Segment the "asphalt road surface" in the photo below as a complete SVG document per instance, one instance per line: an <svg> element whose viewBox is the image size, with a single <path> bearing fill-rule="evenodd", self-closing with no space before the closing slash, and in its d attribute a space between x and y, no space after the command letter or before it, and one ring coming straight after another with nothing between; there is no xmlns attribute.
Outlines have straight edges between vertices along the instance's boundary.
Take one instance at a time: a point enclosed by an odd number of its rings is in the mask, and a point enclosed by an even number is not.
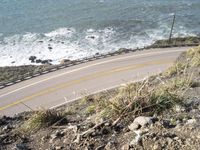
<svg viewBox="0 0 200 150"><path fill-rule="evenodd" d="M0 115L13 115L24 111L35 110L43 108L47 109L56 107L67 103L68 102L84 96L90 94L113 88L122 84L136 81L141 80L153 74L156 74L164 70L170 66L182 52L190 48L188 47L182 47L180 48L173 48L153 49L129 53L97 60L77 65L53 72L37 77L25 81L5 88L0 90Z"/></svg>

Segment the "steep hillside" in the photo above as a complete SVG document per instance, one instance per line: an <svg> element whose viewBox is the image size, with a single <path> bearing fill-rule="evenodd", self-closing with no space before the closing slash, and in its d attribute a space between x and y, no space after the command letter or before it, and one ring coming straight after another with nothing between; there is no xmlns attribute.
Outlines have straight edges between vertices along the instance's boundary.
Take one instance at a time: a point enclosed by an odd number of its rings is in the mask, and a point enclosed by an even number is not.
<svg viewBox="0 0 200 150"><path fill-rule="evenodd" d="M194 149L198 150L200 146L200 125L199 127L200 117L200 46L191 49L181 55L177 60L174 65L161 74L150 77L142 81L121 86L121 87L93 95L87 96L80 100L54 110L42 110L35 112L28 112L17 115L12 118L4 116L0 118L0 149L4 150L17 149L31 149L40 150L47 149L58 150L62 149L99 150L115 150L143 149L147 150L176 149Z"/></svg>

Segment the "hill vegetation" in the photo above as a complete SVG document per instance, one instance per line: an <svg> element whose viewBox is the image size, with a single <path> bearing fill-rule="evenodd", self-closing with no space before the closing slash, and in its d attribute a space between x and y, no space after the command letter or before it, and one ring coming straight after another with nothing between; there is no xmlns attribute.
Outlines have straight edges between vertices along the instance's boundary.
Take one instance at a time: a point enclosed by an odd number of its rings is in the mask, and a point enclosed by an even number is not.
<svg viewBox="0 0 200 150"><path fill-rule="evenodd" d="M36 149L79 149L98 150L102 149L109 150L121 149L125 150L134 149L156 150L163 149L198 149L200 146L200 129L199 125L200 105L200 46L189 50L181 55L173 65L161 74L149 77L140 82L132 83L107 91L98 94L85 96L83 99L77 101L53 110L41 110L33 112L22 113L12 118L3 116L0 120L0 149L11 149L15 148Z"/></svg>

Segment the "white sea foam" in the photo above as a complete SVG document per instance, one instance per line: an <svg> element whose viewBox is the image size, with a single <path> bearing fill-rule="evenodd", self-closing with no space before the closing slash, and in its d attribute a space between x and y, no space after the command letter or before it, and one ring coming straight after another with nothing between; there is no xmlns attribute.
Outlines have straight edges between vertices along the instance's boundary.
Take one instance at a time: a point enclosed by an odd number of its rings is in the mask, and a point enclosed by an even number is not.
<svg viewBox="0 0 200 150"><path fill-rule="evenodd" d="M71 37L75 31L75 29L71 28L60 28L58 29L48 33L43 34L48 37L53 37L51 38L56 37Z"/></svg>
<svg viewBox="0 0 200 150"><path fill-rule="evenodd" d="M74 60L95 55L97 53L106 53L115 51L121 48L133 48L146 46L151 44L155 41L159 39L168 38L168 31L166 31L165 26L160 26L159 29L144 30L143 34L134 35L130 35L128 39L122 39L116 29L112 28L107 28L99 30L91 29L86 30L80 33L78 33L75 29L71 28L61 28L51 32L42 34L32 33L27 33L23 35L16 35L8 37L4 37L0 45L0 66L11 66L28 65L32 64L29 60L29 56L35 56L39 59L49 59L53 60L52 64L59 64L61 60L65 58ZM185 28L180 26L179 28L179 32L174 32L175 36L184 36L191 35Z"/></svg>

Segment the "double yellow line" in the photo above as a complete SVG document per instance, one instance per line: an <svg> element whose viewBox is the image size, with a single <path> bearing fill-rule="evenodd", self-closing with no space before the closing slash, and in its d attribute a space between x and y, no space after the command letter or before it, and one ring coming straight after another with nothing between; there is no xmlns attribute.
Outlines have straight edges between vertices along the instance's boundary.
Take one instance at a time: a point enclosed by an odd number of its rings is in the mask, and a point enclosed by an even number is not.
<svg viewBox="0 0 200 150"><path fill-rule="evenodd" d="M134 70L137 69L146 67L154 65L159 65L172 63L172 60L168 59L167 60L163 60L151 61L144 63L140 64L136 64L123 67L115 68L111 70L107 71L104 71L100 72L85 76L75 80L70 81L66 83L61 84L54 87L48 88L42 91L29 96L15 101L15 102L12 103L4 106L2 107L0 107L0 111L11 107L30 100L47 94L57 91L61 89L69 87L82 82L88 81L94 79L111 75L117 73Z"/></svg>

